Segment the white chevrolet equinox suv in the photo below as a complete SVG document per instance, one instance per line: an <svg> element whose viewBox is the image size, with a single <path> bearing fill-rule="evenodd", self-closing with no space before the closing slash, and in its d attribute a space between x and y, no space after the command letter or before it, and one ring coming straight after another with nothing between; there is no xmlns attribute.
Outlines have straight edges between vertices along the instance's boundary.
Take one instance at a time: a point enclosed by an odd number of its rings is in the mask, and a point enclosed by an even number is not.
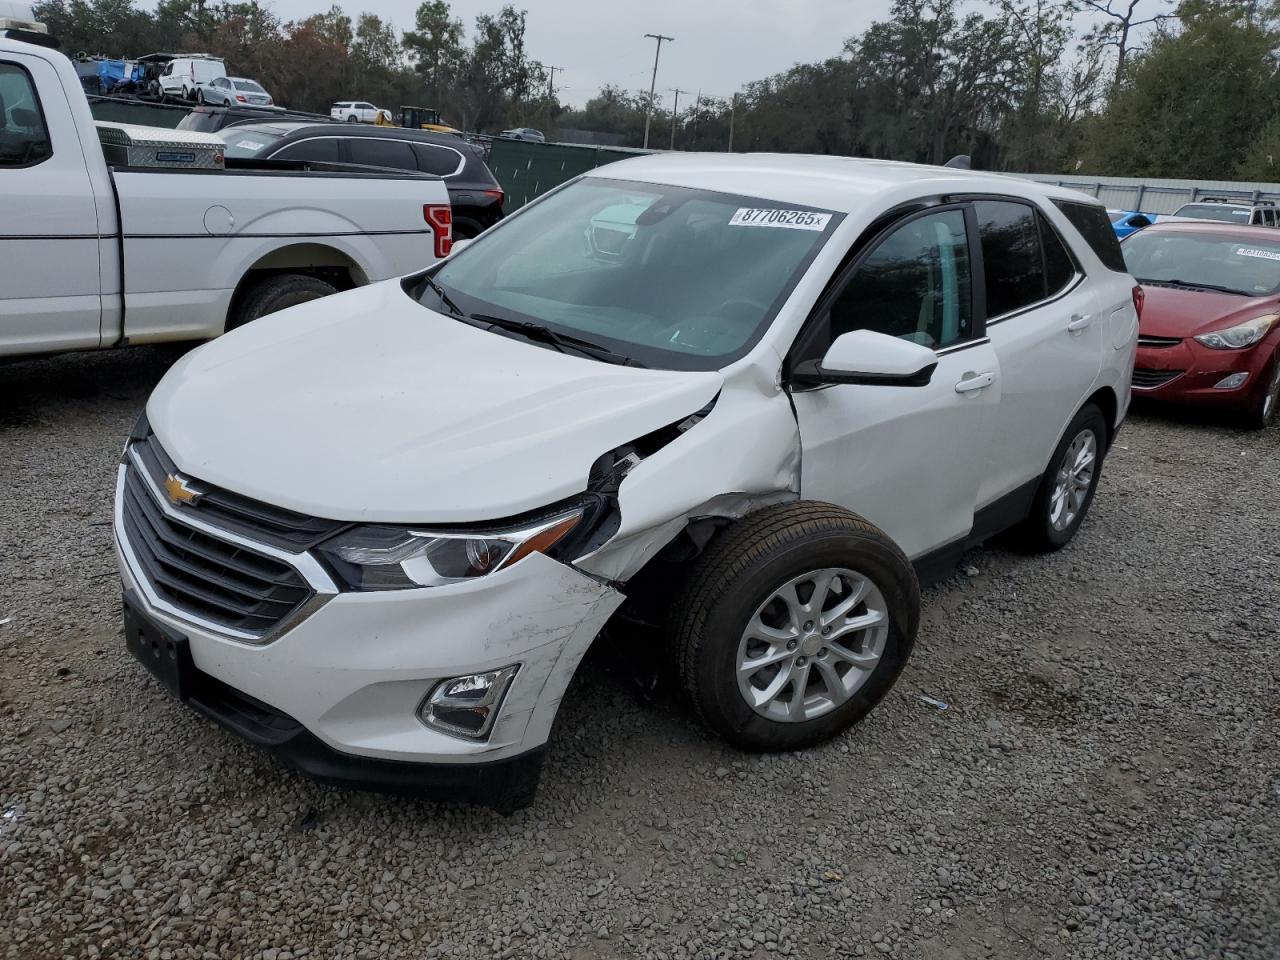
<svg viewBox="0 0 1280 960"><path fill-rule="evenodd" d="M918 630L919 581L951 571L960 552L1007 528L1033 549L1062 548L1084 520L1128 401L1141 301L1102 206L1077 192L977 172L822 156L650 155L600 168L549 193L422 273L286 309L188 353L160 382L130 437L118 474L115 519L128 648L182 701L324 782L428 793L512 809L531 801L556 711L584 653L620 607L652 622L671 672L706 727L742 750L796 750L839 734L873 709L903 670Z"/></svg>

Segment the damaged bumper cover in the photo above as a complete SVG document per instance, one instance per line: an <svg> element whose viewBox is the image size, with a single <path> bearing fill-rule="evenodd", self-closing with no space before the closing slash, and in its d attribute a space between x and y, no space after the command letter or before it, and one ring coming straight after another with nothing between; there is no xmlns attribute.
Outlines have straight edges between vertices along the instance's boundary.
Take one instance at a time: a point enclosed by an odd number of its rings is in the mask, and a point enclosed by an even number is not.
<svg viewBox="0 0 1280 960"><path fill-rule="evenodd" d="M484 784L503 786L512 776L535 773L559 704L583 654L623 597L614 587L539 553L483 579L424 589L377 593L337 593L305 619L268 643L247 644L149 603L127 541L121 541L117 524L116 549L125 591L148 622L185 639L197 680L190 704L246 739L272 750L288 763L321 780L403 790L414 787L484 803ZM444 680L512 667L519 666L485 740L453 736L427 725L418 715L424 699ZM461 793L451 787L466 777L434 768L491 767L493 782L481 775Z"/></svg>

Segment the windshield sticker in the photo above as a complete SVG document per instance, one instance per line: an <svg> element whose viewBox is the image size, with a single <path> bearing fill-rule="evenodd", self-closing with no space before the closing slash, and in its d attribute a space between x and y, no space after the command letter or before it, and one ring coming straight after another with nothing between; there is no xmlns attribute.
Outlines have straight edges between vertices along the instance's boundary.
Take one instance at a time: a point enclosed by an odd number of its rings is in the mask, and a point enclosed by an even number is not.
<svg viewBox="0 0 1280 960"><path fill-rule="evenodd" d="M810 211L767 208L739 208L728 221L730 226L752 226L821 231L825 229L831 217L831 213L819 213Z"/></svg>
<svg viewBox="0 0 1280 960"><path fill-rule="evenodd" d="M235 145L238 149L253 150L259 149L264 146L264 143L247 139L237 142Z"/></svg>
<svg viewBox="0 0 1280 960"><path fill-rule="evenodd" d="M1234 251L1235 255L1276 261L1280 261L1280 252L1260 248L1238 247Z"/></svg>

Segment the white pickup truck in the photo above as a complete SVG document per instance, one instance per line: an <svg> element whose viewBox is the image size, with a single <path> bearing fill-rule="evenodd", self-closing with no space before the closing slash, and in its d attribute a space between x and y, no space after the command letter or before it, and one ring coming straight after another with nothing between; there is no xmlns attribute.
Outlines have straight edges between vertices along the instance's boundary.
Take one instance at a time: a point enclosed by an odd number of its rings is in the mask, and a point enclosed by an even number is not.
<svg viewBox="0 0 1280 960"><path fill-rule="evenodd" d="M0 36L0 357L176 340L206 339L274 310L340 290L418 270L449 252L451 238L449 198L443 181L425 175L288 168L145 169L107 164L90 110L70 60L53 49Z"/></svg>

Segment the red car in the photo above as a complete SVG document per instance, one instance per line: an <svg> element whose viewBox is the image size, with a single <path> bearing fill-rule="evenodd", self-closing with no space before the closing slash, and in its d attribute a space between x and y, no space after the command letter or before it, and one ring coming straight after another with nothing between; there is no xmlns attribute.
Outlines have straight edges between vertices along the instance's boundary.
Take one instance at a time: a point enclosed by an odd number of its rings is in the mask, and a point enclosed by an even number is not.
<svg viewBox="0 0 1280 960"><path fill-rule="evenodd" d="M1238 412L1243 422L1254 428L1266 427L1276 416L1280 388L1280 229L1207 222L1197 223L1159 223L1131 235L1121 244L1128 269L1143 287L1145 298L1140 316L1139 339L1132 384L1134 397Z"/></svg>

